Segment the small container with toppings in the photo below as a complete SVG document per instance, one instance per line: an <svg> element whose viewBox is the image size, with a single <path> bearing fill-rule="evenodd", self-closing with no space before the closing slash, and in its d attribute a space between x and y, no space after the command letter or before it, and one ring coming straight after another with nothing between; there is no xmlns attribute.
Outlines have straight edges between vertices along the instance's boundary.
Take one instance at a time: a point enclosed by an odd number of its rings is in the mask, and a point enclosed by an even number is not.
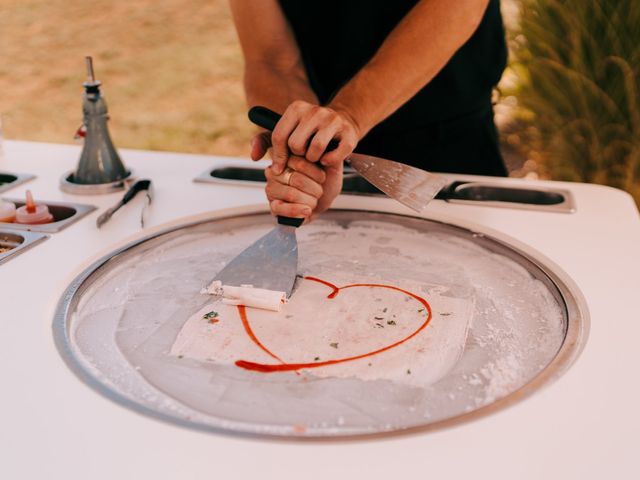
<svg viewBox="0 0 640 480"><path fill-rule="evenodd" d="M7 201L0 200L0 222L7 223L11 223L15 221L16 213L16 207L14 203Z"/></svg>
<svg viewBox="0 0 640 480"><path fill-rule="evenodd" d="M51 223L53 220L53 216L49 211L48 206L43 204L36 204L34 201L30 190L27 190L26 195L26 204L16 210L16 217L15 222L21 224L28 224L35 225Z"/></svg>

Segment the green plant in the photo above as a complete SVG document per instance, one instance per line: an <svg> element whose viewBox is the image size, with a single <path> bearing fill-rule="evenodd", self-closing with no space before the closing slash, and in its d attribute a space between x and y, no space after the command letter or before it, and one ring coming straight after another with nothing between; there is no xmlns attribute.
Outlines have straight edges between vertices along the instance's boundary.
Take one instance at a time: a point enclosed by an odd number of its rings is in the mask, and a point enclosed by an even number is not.
<svg viewBox="0 0 640 480"><path fill-rule="evenodd" d="M531 124L534 132L528 153L538 160L544 174L556 179L600 183L628 190L640 205L640 2L636 0L521 0L520 21L513 34L512 47L515 63L512 67L517 71L520 80L516 97L525 117Z"/></svg>

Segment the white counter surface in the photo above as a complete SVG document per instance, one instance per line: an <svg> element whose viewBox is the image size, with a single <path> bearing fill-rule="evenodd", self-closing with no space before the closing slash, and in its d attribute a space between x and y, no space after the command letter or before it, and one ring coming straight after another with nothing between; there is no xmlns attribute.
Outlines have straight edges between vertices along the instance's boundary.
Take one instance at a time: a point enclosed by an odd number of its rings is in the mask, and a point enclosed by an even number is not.
<svg viewBox="0 0 640 480"><path fill-rule="evenodd" d="M100 231L95 228L96 217L120 198L123 192L100 196L73 196L58 190L61 173L75 168L80 147L11 141L5 143L5 160L0 163L0 171L35 173L39 178L0 195L6 198L21 198L28 187L39 200L82 202L99 206L98 210L49 239L0 266L0 479L35 478L97 479L284 478L326 479L343 478L459 478L536 479L545 478L614 479L640 478L640 314L636 303L640 290L640 218L631 197L620 191L595 185L542 182L532 183L567 188L576 196L577 213L557 214L433 202L425 215L493 229L514 237L545 254L573 278L586 298L591 316L591 332L584 352L570 370L557 381L514 406L472 422L434 432L348 442L302 442L262 440L203 433L166 424L121 407L87 387L67 367L54 347L51 326L57 300L71 280L94 260L128 241L162 227L208 216L215 210L252 205L266 210L262 189L192 183L195 176L225 158L218 157L122 150L122 158L138 177L152 178L156 189L148 229L139 230L140 197L117 213ZM364 197L341 197L336 205L410 213L390 200ZM499 181L520 184L521 180L504 179Z"/></svg>

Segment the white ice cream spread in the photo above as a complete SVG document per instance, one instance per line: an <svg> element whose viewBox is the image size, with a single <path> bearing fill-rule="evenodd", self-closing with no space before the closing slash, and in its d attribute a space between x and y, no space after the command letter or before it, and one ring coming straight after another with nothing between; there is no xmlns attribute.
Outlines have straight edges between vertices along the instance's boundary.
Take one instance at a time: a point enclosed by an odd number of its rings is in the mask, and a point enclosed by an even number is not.
<svg viewBox="0 0 640 480"><path fill-rule="evenodd" d="M429 311L420 301L400 291L389 288L364 286L343 289L332 299L327 298L333 288L313 280L303 280L283 310L266 311L263 307L246 309L247 320L252 332L268 353L251 339L237 309L223 299L206 305L187 320L171 349L171 354L205 362L233 366L238 359L268 365L279 364L311 364L354 357L378 351L409 337L428 320ZM428 325L402 344L379 353L341 363L307 369L310 374L321 377L359 378L365 380L385 379L412 385L426 385L439 379L454 366L462 352L473 313L473 302L469 299L456 299L437 294L443 287L415 282L403 282L398 286L409 292L431 292L424 296L433 312ZM356 283L352 277L334 275L327 279L338 286Z"/></svg>

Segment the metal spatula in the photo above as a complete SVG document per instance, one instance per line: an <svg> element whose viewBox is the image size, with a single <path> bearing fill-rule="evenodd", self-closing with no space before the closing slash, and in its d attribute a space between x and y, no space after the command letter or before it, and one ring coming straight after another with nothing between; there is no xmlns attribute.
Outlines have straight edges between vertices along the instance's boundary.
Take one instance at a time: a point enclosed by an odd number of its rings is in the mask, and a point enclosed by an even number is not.
<svg viewBox="0 0 640 480"><path fill-rule="evenodd" d="M354 169L368 181L384 193L410 208L420 213L442 188L448 183L446 179L438 175L401 163L373 156L356 153L351 153L347 160ZM257 125L272 131L279 120L280 115L264 107L257 106L250 109L249 114L250 120ZM337 145L334 139L329 145L327 150L333 150Z"/></svg>
<svg viewBox="0 0 640 480"><path fill-rule="evenodd" d="M255 287L287 293L287 297L291 296L296 277L298 258L298 248L296 236L296 228L302 224L305 219L278 217L278 225L272 230L243 251L236 257L221 271L215 276L214 281L221 281L223 285L231 285L235 286L248 285Z"/></svg>

